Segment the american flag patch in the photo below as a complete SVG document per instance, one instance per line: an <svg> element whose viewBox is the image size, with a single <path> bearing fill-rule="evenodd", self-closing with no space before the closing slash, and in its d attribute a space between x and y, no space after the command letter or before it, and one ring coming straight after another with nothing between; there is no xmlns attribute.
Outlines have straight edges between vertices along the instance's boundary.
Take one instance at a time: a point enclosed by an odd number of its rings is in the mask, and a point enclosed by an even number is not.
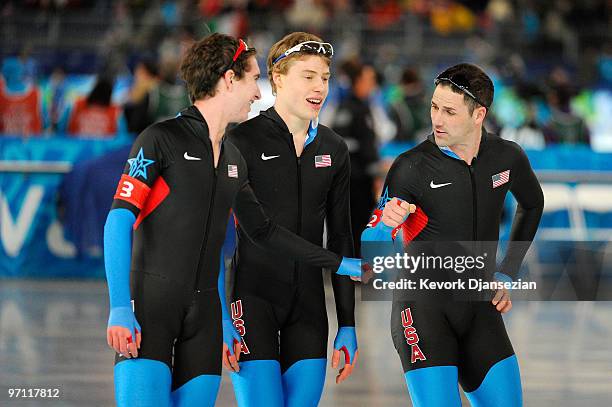
<svg viewBox="0 0 612 407"><path fill-rule="evenodd" d="M234 178L238 178L238 169L237 165L228 165L228 177Z"/></svg>
<svg viewBox="0 0 612 407"><path fill-rule="evenodd" d="M496 174L492 176L492 188L496 188L508 182L510 174L510 170L507 170L500 173Z"/></svg>
<svg viewBox="0 0 612 407"><path fill-rule="evenodd" d="M329 155L318 155L316 156L315 157L315 168L329 167L332 165L331 156Z"/></svg>

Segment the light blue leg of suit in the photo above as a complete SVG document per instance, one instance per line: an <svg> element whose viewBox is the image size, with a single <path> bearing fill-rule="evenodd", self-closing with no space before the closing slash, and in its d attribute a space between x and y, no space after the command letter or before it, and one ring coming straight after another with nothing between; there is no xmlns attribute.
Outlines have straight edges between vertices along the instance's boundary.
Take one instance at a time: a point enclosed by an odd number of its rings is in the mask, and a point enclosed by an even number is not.
<svg viewBox="0 0 612 407"><path fill-rule="evenodd" d="M262 406L271 407L283 407L283 386L281 378L281 374L280 363L275 360L256 360L254 361L239 362L240 370L238 373L231 373L231 376L237 401L239 407L258 407Z"/></svg>
<svg viewBox="0 0 612 407"><path fill-rule="evenodd" d="M326 359L305 359L297 362L290 366L282 376L282 380L285 399L285 407L314 407L318 405L323 391L326 373Z"/></svg>
<svg viewBox="0 0 612 407"><path fill-rule="evenodd" d="M417 369L407 372L405 377L412 402L414 407L461 407L461 402L458 384L458 370L456 366L437 366Z"/></svg>
<svg viewBox="0 0 612 407"><path fill-rule="evenodd" d="M498 362L490 368L480 386L475 391L465 394L473 407L520 407L523 405L522 398L522 389L518 361L515 354Z"/></svg>
<svg viewBox="0 0 612 407"><path fill-rule="evenodd" d="M221 380L221 376L213 375L200 375L190 380L174 391L171 396L172 396L173 407L188 407L192 406L205 407L213 407L215 404Z"/></svg>
<svg viewBox="0 0 612 407"><path fill-rule="evenodd" d="M116 402L118 407L170 407L171 379L171 374L170 370L166 364L159 361L147 359L129 359L117 363L114 368L115 392Z"/></svg>

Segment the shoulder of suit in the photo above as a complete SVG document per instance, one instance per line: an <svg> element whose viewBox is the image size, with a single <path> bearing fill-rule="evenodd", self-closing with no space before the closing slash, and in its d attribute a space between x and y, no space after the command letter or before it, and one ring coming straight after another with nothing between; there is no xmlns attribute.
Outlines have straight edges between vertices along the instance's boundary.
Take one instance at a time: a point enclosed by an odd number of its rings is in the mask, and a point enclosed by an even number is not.
<svg viewBox="0 0 612 407"><path fill-rule="evenodd" d="M411 168L419 165L422 160L427 156L432 154L431 146L426 143L432 144L427 141L423 141L423 142L397 156L393 164L394 167Z"/></svg>
<svg viewBox="0 0 612 407"><path fill-rule="evenodd" d="M227 154L231 154L232 156L240 154L241 155L239 148L235 145L231 139L226 139L224 142L224 150L225 148Z"/></svg>
<svg viewBox="0 0 612 407"><path fill-rule="evenodd" d="M237 164L243 167L247 167L246 161L239 148L230 140L226 139L224 142L224 154L227 160L229 160L229 164Z"/></svg>
<svg viewBox="0 0 612 407"><path fill-rule="evenodd" d="M342 145L346 146L344 139L340 135L330 128L324 125L320 124L319 123L317 131L317 137L320 137L322 142L329 143L333 145L338 146Z"/></svg>
<svg viewBox="0 0 612 407"><path fill-rule="evenodd" d="M493 134L489 134L488 140L487 141L491 147L497 150L501 150L500 153L511 154L522 154L523 150L521 146L517 143L511 140L508 140Z"/></svg>
<svg viewBox="0 0 612 407"><path fill-rule="evenodd" d="M152 124L147 127L138 135L138 139L142 140L142 141L146 140L169 141L169 136L174 133L172 126L167 124L165 120L161 122L157 122Z"/></svg>
<svg viewBox="0 0 612 407"><path fill-rule="evenodd" d="M161 122L157 122L150 125L144 129L141 133L141 135L148 134L146 135L154 136L158 135L163 134L168 130L168 126L163 121Z"/></svg>
<svg viewBox="0 0 612 407"><path fill-rule="evenodd" d="M261 115L257 115L259 116L254 117L239 124L231 129L229 133L231 137L236 137L238 138L243 137L254 131L259 131L270 122L271 125L271 120L266 118Z"/></svg>
<svg viewBox="0 0 612 407"><path fill-rule="evenodd" d="M168 119L157 122L149 126L145 131L150 130L161 136L166 137L176 138L185 133L186 129L181 122L189 119L182 116L178 116L173 118ZM187 129L191 129L189 126Z"/></svg>

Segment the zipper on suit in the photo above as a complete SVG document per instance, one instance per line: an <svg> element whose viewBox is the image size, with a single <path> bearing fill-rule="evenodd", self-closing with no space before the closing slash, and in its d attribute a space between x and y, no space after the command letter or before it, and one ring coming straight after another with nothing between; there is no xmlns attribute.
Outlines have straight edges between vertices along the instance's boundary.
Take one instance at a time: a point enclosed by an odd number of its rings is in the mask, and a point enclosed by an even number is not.
<svg viewBox="0 0 612 407"><path fill-rule="evenodd" d="M471 165L468 165L470 176L473 204L473 240L476 241L477 239L477 204L478 202L477 197L475 177L474 170L474 166L473 168L475 158L474 158Z"/></svg>
<svg viewBox="0 0 612 407"><path fill-rule="evenodd" d="M216 187L218 176L218 168L221 164L222 158L222 150L221 150L217 168L214 167L214 152L212 147L212 143L209 141L210 145L211 159L211 165L213 172L213 178L212 187L210 191L209 209L208 211L206 223L204 237L200 249L200 255L197 266L195 283L194 288L194 292L200 292L198 288L201 274L201 263L203 258L206 253L207 243L209 235L211 220L214 210L214 204L216 192Z"/></svg>

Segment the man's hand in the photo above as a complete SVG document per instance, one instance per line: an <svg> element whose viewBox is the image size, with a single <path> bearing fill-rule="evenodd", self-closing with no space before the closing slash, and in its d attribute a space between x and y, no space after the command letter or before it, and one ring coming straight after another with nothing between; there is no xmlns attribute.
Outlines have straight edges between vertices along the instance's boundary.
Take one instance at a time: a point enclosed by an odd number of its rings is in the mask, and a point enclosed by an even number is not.
<svg viewBox="0 0 612 407"><path fill-rule="evenodd" d="M371 265L367 262L362 260L362 274L361 279L350 278L354 281L359 282L360 282L364 284L367 284L374 275L373 269Z"/></svg>
<svg viewBox="0 0 612 407"><path fill-rule="evenodd" d="M332 368L337 369L341 363L341 353L343 353L342 368L339 371L339 373L336 378L336 385L347 379L351 374L355 365L358 355L357 339L354 327L341 327L339 330L334 342L334 349L332 359Z"/></svg>
<svg viewBox="0 0 612 407"><path fill-rule="evenodd" d="M341 263L339 267L336 271L336 274L341 275L349 276L352 280L358 282L362 280L362 276L363 272L367 270L361 259L353 258L343 257Z"/></svg>
<svg viewBox="0 0 612 407"><path fill-rule="evenodd" d="M107 330L107 344L122 356L127 358L138 357L138 349L140 348L142 339L141 328L135 317L131 307L119 307L111 309ZM134 343L134 336L136 339Z"/></svg>
<svg viewBox="0 0 612 407"><path fill-rule="evenodd" d="M240 369L238 363L242 349L241 344L241 337L233 325L231 320L222 320L223 334L223 345L222 362L226 369L233 372L238 372Z"/></svg>
<svg viewBox="0 0 612 407"><path fill-rule="evenodd" d="M402 224L410 214L416 212L416 207L414 204L410 204L395 197L385 204L383 211L382 220L385 225L394 228Z"/></svg>
<svg viewBox="0 0 612 407"><path fill-rule="evenodd" d="M495 308L502 313L505 313L511 310L512 306L512 302L508 290L504 289L498 289L495 294L494 299L493 297L492 304L497 307Z"/></svg>

